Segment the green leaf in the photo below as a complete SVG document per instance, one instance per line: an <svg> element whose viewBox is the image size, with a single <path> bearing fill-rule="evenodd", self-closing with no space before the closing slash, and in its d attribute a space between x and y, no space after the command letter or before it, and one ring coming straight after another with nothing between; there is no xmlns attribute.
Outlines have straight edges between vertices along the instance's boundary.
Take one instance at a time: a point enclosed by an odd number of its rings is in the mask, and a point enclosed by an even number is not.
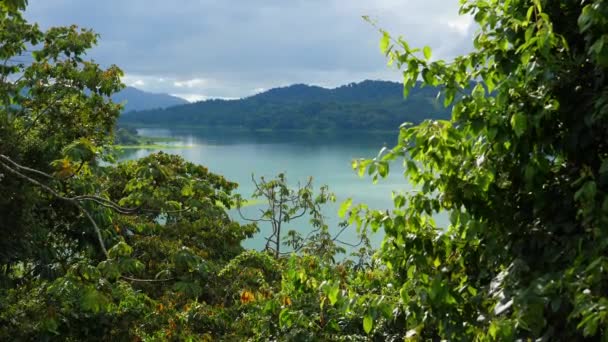
<svg viewBox="0 0 608 342"><path fill-rule="evenodd" d="M394 196L393 200L395 208L400 208L404 206L406 201L405 197L402 195L397 194L397 195Z"/></svg>
<svg viewBox="0 0 608 342"><path fill-rule="evenodd" d="M364 316L363 321L363 328L365 332L365 333L369 334L371 331L373 327L373 320L372 316L368 313Z"/></svg>
<svg viewBox="0 0 608 342"><path fill-rule="evenodd" d="M80 301L82 308L86 311L90 311L96 313L101 311L105 309L109 303L108 299L102 294L92 287L89 287L85 289Z"/></svg>
<svg viewBox="0 0 608 342"><path fill-rule="evenodd" d="M575 192L574 199L578 201L579 200L583 199L584 200L590 200L594 198L596 194L597 190L597 186L595 181L589 181L585 182L581 188Z"/></svg>
<svg viewBox="0 0 608 342"><path fill-rule="evenodd" d="M522 53L521 58L521 62L524 64L528 64L530 60L531 56L531 53L528 51L526 51Z"/></svg>
<svg viewBox="0 0 608 342"><path fill-rule="evenodd" d="M534 12L534 6L530 6L527 11L526 20L529 21L530 21L531 18Z"/></svg>
<svg viewBox="0 0 608 342"><path fill-rule="evenodd" d="M339 217L344 218L349 208L351 207L352 203L352 198L349 198L341 204L338 213Z"/></svg>
<svg viewBox="0 0 608 342"><path fill-rule="evenodd" d="M358 176L360 177L364 177L367 164L362 162L363 163L359 163L358 168Z"/></svg>
<svg viewBox="0 0 608 342"><path fill-rule="evenodd" d="M384 178L388 175L389 171L389 166L388 162L384 161L381 161L377 163L377 167L378 173L382 178Z"/></svg>
<svg viewBox="0 0 608 342"><path fill-rule="evenodd" d="M577 21L581 33L582 33L586 32L592 25L593 20L592 17L592 5L588 3L583 9Z"/></svg>
<svg viewBox="0 0 608 342"><path fill-rule="evenodd" d="M407 275L409 279L413 279L416 271L416 267L417 266L413 265L409 267L408 267L407 271Z"/></svg>
<svg viewBox="0 0 608 342"><path fill-rule="evenodd" d="M279 317L279 323L281 327L286 327L288 328L292 326L293 322L292 314L291 313L289 309L290 308L285 308L280 312Z"/></svg>
<svg viewBox="0 0 608 342"><path fill-rule="evenodd" d="M105 277L109 279L116 279L120 277L121 275L120 269L114 260L108 260L101 262L98 266L98 268L104 276Z"/></svg>
<svg viewBox="0 0 608 342"><path fill-rule="evenodd" d="M558 101L556 100L550 100L544 107L545 110L553 111L557 111L559 109L560 105Z"/></svg>
<svg viewBox="0 0 608 342"><path fill-rule="evenodd" d="M126 242L122 241L120 241L110 249L108 251L109 256L112 258L123 257L130 256L132 253L132 247L127 244Z"/></svg>
<svg viewBox="0 0 608 342"><path fill-rule="evenodd" d="M476 100L483 99L485 96L485 91L484 87L480 84L478 83L474 88L472 92L472 94L473 98L478 99Z"/></svg>
<svg viewBox="0 0 608 342"><path fill-rule="evenodd" d="M377 171L377 167L375 163L373 163L369 165L368 170L368 175L375 175L373 174Z"/></svg>
<svg viewBox="0 0 608 342"><path fill-rule="evenodd" d="M380 50L383 54L387 54L389 52L390 40L390 36L387 32L383 32L383 35L380 41Z"/></svg>
<svg viewBox="0 0 608 342"><path fill-rule="evenodd" d="M186 197L191 196L195 193L194 192L191 184L188 184L184 186L181 191L181 195Z"/></svg>
<svg viewBox="0 0 608 342"><path fill-rule="evenodd" d="M444 287L443 289L442 281L439 276L435 276L433 279L428 293L431 300L433 301L437 301L441 300L444 293Z"/></svg>
<svg viewBox="0 0 608 342"><path fill-rule="evenodd" d="M445 92L444 106L447 107L452 104L452 103L454 100L456 91L452 88L447 88Z"/></svg>
<svg viewBox="0 0 608 342"><path fill-rule="evenodd" d="M409 301L409 297L407 289L404 287L402 287L399 292L401 300L405 303L408 303Z"/></svg>
<svg viewBox="0 0 608 342"><path fill-rule="evenodd" d="M80 162L85 161L91 161L95 158L97 149L96 148L91 141L85 138L80 138L67 146L63 148L62 153L71 160Z"/></svg>
<svg viewBox="0 0 608 342"><path fill-rule="evenodd" d="M523 135L527 128L527 119L525 115L519 113L512 115L510 122L512 128L517 136L519 137Z"/></svg>
<svg viewBox="0 0 608 342"><path fill-rule="evenodd" d="M430 59L432 55L432 51L430 47L429 46L425 46L423 49L423 53L426 60L430 60Z"/></svg>
<svg viewBox="0 0 608 342"><path fill-rule="evenodd" d="M333 305L337 302L338 298L339 290L340 292L339 284L337 281L334 285L330 287L327 293L328 299L330 300L330 304Z"/></svg>
<svg viewBox="0 0 608 342"><path fill-rule="evenodd" d="M492 322L488 330L488 334L494 339L496 339L498 330L499 330L498 326L496 322Z"/></svg>
<svg viewBox="0 0 608 342"><path fill-rule="evenodd" d="M508 50L509 46L509 43L507 39L503 39L498 42L500 49L504 51Z"/></svg>

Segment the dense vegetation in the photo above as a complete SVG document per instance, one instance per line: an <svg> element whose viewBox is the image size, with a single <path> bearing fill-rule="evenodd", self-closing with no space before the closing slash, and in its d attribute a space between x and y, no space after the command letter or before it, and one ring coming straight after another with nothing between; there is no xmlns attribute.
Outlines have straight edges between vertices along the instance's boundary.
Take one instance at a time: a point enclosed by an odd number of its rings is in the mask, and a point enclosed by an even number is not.
<svg viewBox="0 0 608 342"><path fill-rule="evenodd" d="M349 259L334 258L340 250L316 209L333 197L323 189L289 190L283 177L258 183L258 196L270 199L262 220L292 220L303 211L315 224L310 236L288 235L285 244L297 247L298 253L282 254L276 233L269 240L270 251L244 251L239 243L257 230L256 224L242 225L230 220L224 211L239 200L233 194L237 185L181 158L161 153L125 163L111 163L112 132L120 109L107 98L121 88L121 72L115 65L105 70L83 59L83 53L97 41L94 33L73 27L42 30L21 18L25 0L0 1L0 58L7 61L0 70L0 340L343 340L347 341L450 340L507 341L514 340L569 341L606 339L608 326L608 84L608 6L604 1L480 0L463 1L462 12L472 14L480 27L474 51L449 63L431 59L431 48L413 49L383 30L380 46L391 62L402 68L406 93L422 78L425 84L443 89L444 106L453 105L451 120L426 120L417 125L403 125L397 147L383 150L376 159L354 161L353 166L359 173L383 178L389 171L389 160L403 159L406 178L420 188L414 193L395 193L393 210L371 211L364 205L343 204L340 213L365 236L368 229L385 231L384 243L375 254L365 244ZM437 228L432 217L438 212L449 212L450 226ZM34 62L26 65L11 61L33 47Z"/></svg>
<svg viewBox="0 0 608 342"><path fill-rule="evenodd" d="M210 100L184 105L155 110L129 112L121 116L120 121L125 123L216 126L258 129L330 130L334 129L381 130L392 130L404 122L418 123L427 118L444 119L449 118L449 112L437 98L438 90L430 87L424 88L416 87L406 100L403 96L403 86L399 83L384 81L364 81L330 89L300 84L282 88L276 88L247 98L236 100Z"/></svg>

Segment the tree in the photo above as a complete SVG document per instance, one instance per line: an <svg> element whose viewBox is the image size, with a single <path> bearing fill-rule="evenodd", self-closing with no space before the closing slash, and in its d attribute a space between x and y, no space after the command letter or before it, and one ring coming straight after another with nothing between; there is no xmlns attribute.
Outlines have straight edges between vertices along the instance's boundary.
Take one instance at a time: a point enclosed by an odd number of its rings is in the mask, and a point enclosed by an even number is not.
<svg viewBox="0 0 608 342"><path fill-rule="evenodd" d="M335 202L335 195L329 191L328 185L321 186L319 192L315 193L313 185L313 180L310 176L306 183L295 188L289 187L285 174L281 173L269 181L262 176L258 182L252 175L252 181L256 187L252 196L253 200L261 199L266 205L265 209L260 209L261 214L260 218L253 218L245 217L241 210L243 201L240 196L236 196L236 204L239 214L244 220L257 223L269 224L272 231L269 235L264 237L266 241L265 250L271 253L276 258L294 253L302 252L306 254L314 255L334 261L335 255L347 252L342 245L354 248L363 245L369 247L369 241L365 234L361 234L359 244L350 244L339 239L341 234L348 228L348 224L342 221L339 225L339 231L333 235L330 232L322 210L323 205L329 202ZM308 218L311 228L302 232L294 229L287 231L285 225L301 218ZM281 252L281 245L290 248L285 252Z"/></svg>
<svg viewBox="0 0 608 342"><path fill-rule="evenodd" d="M253 234L257 228L232 222L226 213L236 184L176 156L159 153L137 161L115 163L112 153L113 129L121 107L110 100L110 95L123 87L120 81L121 71L115 66L104 69L84 58L86 51L96 43L97 34L74 26L52 28L45 32L24 20L21 14L26 1L2 1L0 7L0 182L0 340L103 340L191 338L211 332L214 336L223 334L222 326L229 326L230 318L220 322L201 319L200 313L212 308L218 313L234 304L218 272L243 251L241 241ZM193 316L187 325L181 320L185 315Z"/></svg>
<svg viewBox="0 0 608 342"><path fill-rule="evenodd" d="M3 269L1 278L11 273L11 269L25 259L41 260L41 264L48 264L48 257L54 253L49 250L49 236L73 235L74 225L72 221L74 206L61 200L8 170L15 167L12 162L43 172L34 175L38 180L46 174L57 172L57 181L68 180L76 173L86 173L90 169L86 164L94 165L98 158L95 146L101 146L109 141L120 106L112 103L107 97L121 88L120 77L123 72L114 65L104 70L96 64L83 60L84 52L96 43L97 37L91 30L80 30L74 26L53 28L44 33L35 25L27 23L19 12L24 9L26 1L3 1L0 7L0 30L2 43L0 47L0 147L0 178L4 178L0 185L0 231L3 237L0 243L0 263ZM70 217L66 222L61 220Z"/></svg>
<svg viewBox="0 0 608 342"><path fill-rule="evenodd" d="M354 168L384 177L388 161L403 157L406 177L421 191L396 196L393 213L368 212L366 222L384 228L386 235L380 255L392 272L401 297L397 305L405 310L406 337L419 339L490 340L536 339L565 341L600 338L607 335L608 234L605 228L608 222L608 102L606 76L608 64L608 6L605 1L471 0L462 2L461 13L472 15L479 26L472 52L448 62L432 59L431 48L413 49L403 40L381 30L381 50L403 71L405 95L419 78L428 86L439 86L446 106L453 105L451 121L427 120L418 126L402 126L398 145L377 159L356 161ZM438 228L432 217L439 212L449 213L450 226Z"/></svg>

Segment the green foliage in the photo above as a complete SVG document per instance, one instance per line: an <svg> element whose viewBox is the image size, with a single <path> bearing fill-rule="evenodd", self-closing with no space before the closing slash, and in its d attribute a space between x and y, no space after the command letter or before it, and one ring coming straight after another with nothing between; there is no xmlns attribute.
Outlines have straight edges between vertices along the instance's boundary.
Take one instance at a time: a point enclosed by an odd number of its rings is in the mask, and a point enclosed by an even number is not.
<svg viewBox="0 0 608 342"><path fill-rule="evenodd" d="M298 184L297 188L289 188L285 174L281 174L270 180L261 177L259 181L252 177L255 188L252 198L267 204L266 208L260 210L261 214L259 218L247 218L241 213L242 200L241 196L236 196L237 209L242 218L248 221L270 225L271 233L264 237L267 241L265 250L273 254L275 258L292 253L300 253L316 255L329 260L334 260L335 255L339 253L345 253L345 249L339 244L346 244L339 240L339 236L347 229L348 225L344 222L339 224L340 228L339 232L332 236L322 211L322 206L327 203L335 201L335 195L329 191L328 186L321 186L318 193L315 192L311 176L304 185ZM293 229L285 231L287 225L301 218L308 218L310 229L305 231L301 229ZM369 243L366 236L362 236L360 244L364 242ZM287 247L288 251L281 252L281 246Z"/></svg>
<svg viewBox="0 0 608 342"><path fill-rule="evenodd" d="M112 133L120 107L109 100L110 95L121 88L121 71L113 66L105 70L82 58L88 49L95 44L97 37L92 31L72 27L52 28L44 33L21 17L24 2L2 2L0 9L0 55L6 62L0 68L0 194L0 340L123 340L195 338L212 331L215 336L224 333L210 325L182 325L194 304L201 303L220 312L226 301L225 279L217 274L242 251L241 242L256 231L256 226L239 224L230 220L225 210L232 205L232 192L237 185L181 158L161 153L136 161L114 164L111 152ZM32 57L32 63L17 62L22 55Z"/></svg>
<svg viewBox="0 0 608 342"><path fill-rule="evenodd" d="M119 107L107 100L106 96L122 87L119 78L123 73L114 65L104 70L93 64L82 59L84 52L96 42L97 36L89 30L80 30L75 27L53 28L45 32L25 21L19 11L23 9L24 1L4 1L0 16L1 41L0 56L5 61L0 68L0 154L17 162L24 162L28 167L48 173L57 172L58 178L70 178L76 170L87 173L88 166L73 163L94 163L96 147L108 140L119 112ZM78 226L82 224L82 219L75 219L72 208L49 198L21 180L10 178L3 167L1 173L0 191L3 195L0 201L0 262L4 267L4 275L0 275L0 282L10 282L7 276L13 268L28 268L20 263L27 259L41 260L38 271L50 276L53 272L50 261L60 253L54 252L50 245L61 244L63 249L70 249L76 242L72 238ZM27 57L33 60L30 64L22 62Z"/></svg>
<svg viewBox="0 0 608 342"><path fill-rule="evenodd" d="M261 218L274 223L269 252L244 251L240 243L258 231L256 224L242 225L231 220L226 212L233 204L237 185L177 156L159 153L134 161L111 163L112 131L120 108L107 98L122 87L116 66L103 70L81 57L98 39L94 33L74 27L42 30L21 18L24 1L0 2L0 57L9 60L26 52L26 46L36 46L33 64L7 63L0 70L0 170L0 340L341 340L345 341L452 340L598 340L607 335L607 279L608 169L608 139L605 31L607 26L605 1L472 0L463 2L461 12L473 15L480 29L474 41L475 51L448 62L433 59L430 48L417 49L383 31L380 46L391 62L402 68L406 95L422 81L426 90L440 89L444 105L451 108L452 119L401 125L398 146L382 150L374 160L354 160L353 169L376 180L395 170L394 159L403 159L404 174L417 191L393 193L394 208L390 211L344 202L339 213L362 234L383 229L386 237L375 255L366 242L343 261L333 258L339 250L321 214L321 206L334 198L324 186L315 194L310 183L296 189L289 188L285 177L256 181L256 196L269 202ZM281 232L281 225L307 214L314 228L311 236ZM439 214L450 216L448 227L437 227L434 218ZM279 251L282 243L298 252L285 256Z"/></svg>
<svg viewBox="0 0 608 342"><path fill-rule="evenodd" d="M386 235L381 251L382 259L395 275L395 285L400 288L401 303L408 309L403 323L411 329L405 336L425 340L511 340L518 339L569 340L598 339L606 334L606 275L602 270L608 239L602 227L606 226L608 195L604 164L608 151L605 143L607 139L605 63L606 4L602 1L575 2L474 0L462 2L461 13L472 14L480 29L474 40L475 50L450 62L429 60L430 52L425 48L422 56L401 39L394 39L382 30L381 47L391 62L402 68L406 92L421 78L427 86L441 86L445 106L453 104L451 120L428 120L416 126L403 126L397 146L372 160L356 161L353 166L362 174L367 171L375 177L385 177L381 164L403 157L406 178L420 190L395 197L395 209L390 213L368 211L362 223L384 227ZM449 214L450 226L437 228L432 218L439 213ZM483 84L472 85L473 80L483 80Z"/></svg>
<svg viewBox="0 0 608 342"><path fill-rule="evenodd" d="M115 136L115 144L122 145L136 145L141 143L140 137L139 137L136 129L132 128L121 128L116 129Z"/></svg>

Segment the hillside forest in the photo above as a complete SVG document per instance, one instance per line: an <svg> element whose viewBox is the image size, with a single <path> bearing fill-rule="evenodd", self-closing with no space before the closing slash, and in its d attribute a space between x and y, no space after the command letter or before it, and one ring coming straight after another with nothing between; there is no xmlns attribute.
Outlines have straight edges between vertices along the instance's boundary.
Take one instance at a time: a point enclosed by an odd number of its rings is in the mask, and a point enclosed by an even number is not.
<svg viewBox="0 0 608 342"><path fill-rule="evenodd" d="M422 87L419 81L406 100L403 95L403 86L396 82L368 80L331 89L301 84L272 89L246 98L229 100L215 99L165 108L136 111L128 111L118 119L122 125L146 125L159 126L168 124L172 125L234 128L260 130L377 130L392 131L404 122L420 123L424 119L448 119L450 110L443 105L438 97L440 90L434 87Z"/></svg>

